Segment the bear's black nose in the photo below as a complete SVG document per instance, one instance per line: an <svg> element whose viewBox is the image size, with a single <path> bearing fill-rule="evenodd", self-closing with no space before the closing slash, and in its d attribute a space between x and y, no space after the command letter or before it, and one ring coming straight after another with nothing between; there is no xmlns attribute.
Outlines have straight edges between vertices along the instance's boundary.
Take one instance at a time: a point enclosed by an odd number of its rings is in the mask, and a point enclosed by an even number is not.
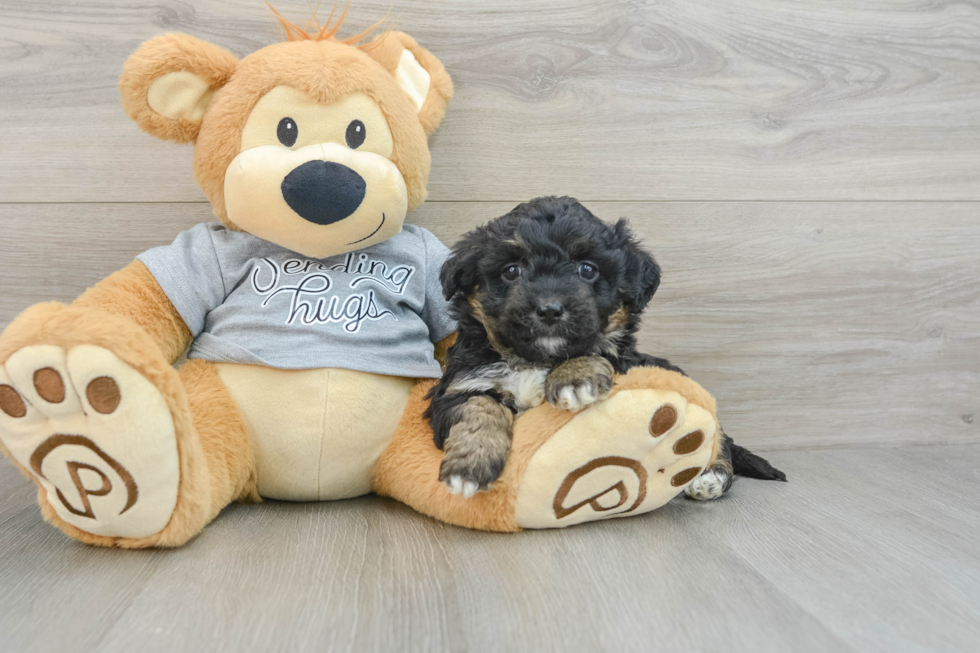
<svg viewBox="0 0 980 653"><path fill-rule="evenodd" d="M302 164L289 173L284 179L281 186L282 194L287 204L298 214L306 220L319 225L327 225L345 219L357 210L364 198L366 187L364 179L352 169L339 163L328 161L314 160Z"/></svg>

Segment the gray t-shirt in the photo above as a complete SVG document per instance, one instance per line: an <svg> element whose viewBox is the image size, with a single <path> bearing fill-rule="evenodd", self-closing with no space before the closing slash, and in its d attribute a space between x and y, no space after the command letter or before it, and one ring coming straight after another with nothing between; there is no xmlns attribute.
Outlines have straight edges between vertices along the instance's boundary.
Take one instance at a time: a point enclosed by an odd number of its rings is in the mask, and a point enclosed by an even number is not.
<svg viewBox="0 0 980 653"><path fill-rule="evenodd" d="M180 234L172 245L155 248L138 257L151 271L195 338L187 357L219 362L256 364L283 369L340 368L407 377L439 377L442 371L434 358L434 344L452 333L457 325L449 318L438 275L449 250L427 230L408 224L394 237L359 251L323 259L311 259L246 233L229 230L217 223L200 224Z"/></svg>

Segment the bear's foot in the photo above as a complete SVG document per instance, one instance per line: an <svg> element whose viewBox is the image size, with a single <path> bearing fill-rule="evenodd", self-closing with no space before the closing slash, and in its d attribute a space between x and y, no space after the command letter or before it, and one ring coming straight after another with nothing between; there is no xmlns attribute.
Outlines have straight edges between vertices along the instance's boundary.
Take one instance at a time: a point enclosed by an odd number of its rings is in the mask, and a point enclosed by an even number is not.
<svg viewBox="0 0 980 653"><path fill-rule="evenodd" d="M517 493L515 515L516 526L527 528L547 528L564 527L587 521L640 514L660 507L687 488L709 464L717 435L716 421L709 411L688 401L677 392L642 388L622 390L571 419L544 443L528 462Z"/></svg>
<svg viewBox="0 0 980 653"><path fill-rule="evenodd" d="M149 380L103 347L82 344L67 349L52 345L29 346L14 352L0 368L0 440L17 462L32 474L45 492L47 503L62 521L86 533L102 537L143 538L156 534L168 525L177 503L180 469L173 417L162 394Z"/></svg>

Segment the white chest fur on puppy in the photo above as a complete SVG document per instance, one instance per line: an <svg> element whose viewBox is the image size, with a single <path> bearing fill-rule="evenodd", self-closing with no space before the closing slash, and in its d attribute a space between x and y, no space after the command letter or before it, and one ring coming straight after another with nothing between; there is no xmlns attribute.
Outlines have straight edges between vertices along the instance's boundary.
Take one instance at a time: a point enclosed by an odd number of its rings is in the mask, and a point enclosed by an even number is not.
<svg viewBox="0 0 980 653"><path fill-rule="evenodd" d="M474 392L493 390L513 399L519 413L544 403L546 396L545 385L551 369L546 367L536 367L513 369L507 362L500 362L480 368L452 383L451 390L458 392ZM574 385L570 385L561 389L558 394L558 407L565 410L578 411L595 402L600 398L600 393L589 381Z"/></svg>
<svg viewBox="0 0 980 653"><path fill-rule="evenodd" d="M536 367L520 369L513 369L505 362L500 362L480 368L452 383L452 390L460 392L475 392L493 390L513 398L520 412L539 405L545 401L545 384L550 368Z"/></svg>

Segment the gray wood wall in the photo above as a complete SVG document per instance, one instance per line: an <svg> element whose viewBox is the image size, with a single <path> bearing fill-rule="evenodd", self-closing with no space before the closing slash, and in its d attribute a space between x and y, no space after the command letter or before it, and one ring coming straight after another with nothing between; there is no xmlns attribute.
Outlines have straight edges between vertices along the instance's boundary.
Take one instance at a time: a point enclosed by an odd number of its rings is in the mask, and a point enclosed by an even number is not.
<svg viewBox="0 0 980 653"><path fill-rule="evenodd" d="M358 32L390 11L395 28L409 32L444 62L458 90L442 128L431 140L433 159L429 202L408 217L446 241L538 194L573 194L604 218L629 217L666 270L662 289L649 310L641 340L644 350L670 357L717 395L726 427L737 439L762 449L930 442L980 442L980 3L938 0L815 2L811 0L511 0L485 1L353 0L346 33ZM127 121L115 85L124 59L143 41L164 31L182 31L213 41L241 56L280 39L278 27L260 0L0 1L0 327L37 300L69 300L146 248L169 242L180 230L209 217L209 207L191 177L192 148L155 141ZM299 22L309 14L305 0L278 0L277 9Z"/></svg>

